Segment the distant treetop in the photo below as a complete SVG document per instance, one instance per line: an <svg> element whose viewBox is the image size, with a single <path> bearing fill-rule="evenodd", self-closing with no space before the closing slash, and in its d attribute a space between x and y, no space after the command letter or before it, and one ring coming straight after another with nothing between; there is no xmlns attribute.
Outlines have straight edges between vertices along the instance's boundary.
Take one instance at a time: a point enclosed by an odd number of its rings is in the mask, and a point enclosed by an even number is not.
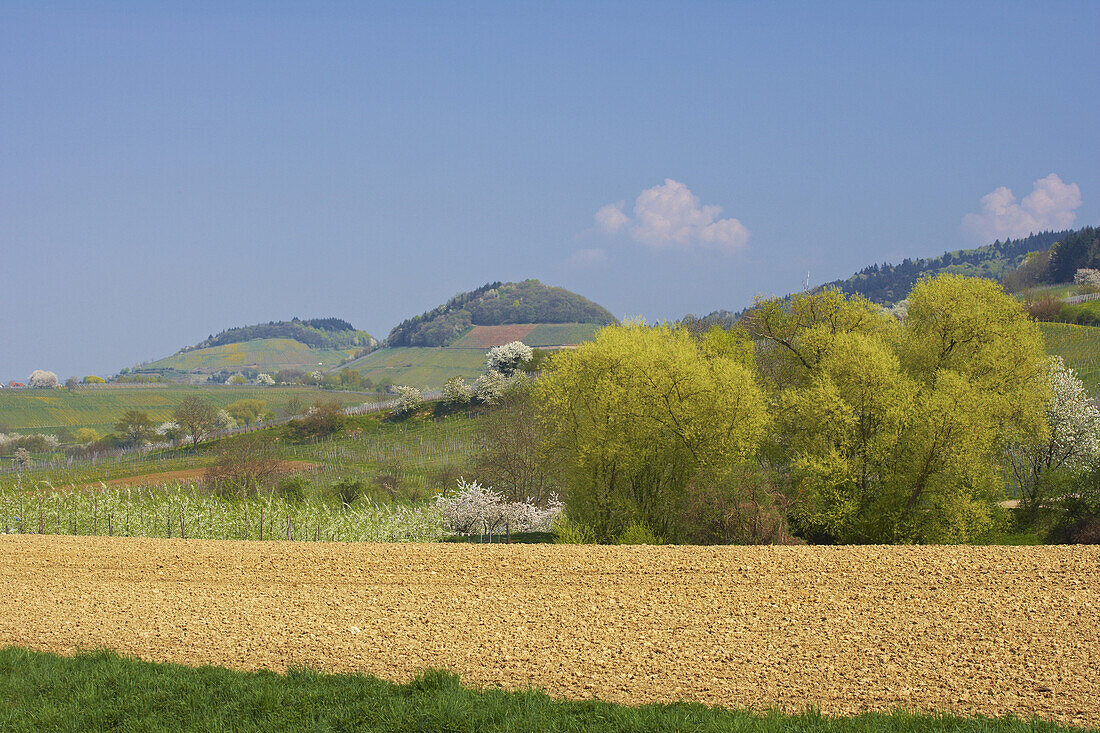
<svg viewBox="0 0 1100 733"><path fill-rule="evenodd" d="M945 252L942 256L925 259L906 259L896 265L886 263L870 265L847 279L826 283L823 288L834 287L850 295L859 294L878 304L891 305L905 298L922 276L948 273L999 280L1024 262L1029 253L1046 250L1060 240L1075 233L1068 230L1057 232L1043 232L1020 239L997 241L992 244L976 248ZM1069 279L1074 274L1070 270Z"/></svg>
<svg viewBox="0 0 1100 733"><path fill-rule="evenodd" d="M193 346L180 351L189 351L260 339L292 339L313 348L365 348L376 344L376 340L366 332L357 330L347 321L336 318L329 318L302 320L296 317L289 321L271 321L267 323L228 329L212 336Z"/></svg>
<svg viewBox="0 0 1100 733"><path fill-rule="evenodd" d="M604 308L581 296L559 287L547 286L537 280L530 279L517 283L489 283L475 290L457 295L436 308L404 321L393 329L385 341L388 346L444 346L453 342L473 325L496 325L526 323L597 323L603 325L617 322L614 316Z"/></svg>

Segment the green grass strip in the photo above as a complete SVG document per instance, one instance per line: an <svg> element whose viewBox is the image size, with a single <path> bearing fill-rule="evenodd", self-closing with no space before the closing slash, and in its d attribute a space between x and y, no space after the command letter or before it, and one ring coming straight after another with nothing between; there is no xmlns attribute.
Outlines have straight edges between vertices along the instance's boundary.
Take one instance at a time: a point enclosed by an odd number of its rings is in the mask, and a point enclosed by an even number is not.
<svg viewBox="0 0 1100 733"><path fill-rule="evenodd" d="M796 716L775 712L764 715L708 707L697 703L654 704L632 707L594 701L558 701L537 690L515 692L465 689L454 673L429 669L407 685L395 684L364 675L331 675L301 669L282 675L271 672L238 672L216 667L192 668L178 665L148 663L102 651L66 657L14 648L0 649L0 731L163 731L423 731L427 732L536 731L710 732L725 731L915 731L1065 731L1074 729L1050 723L1007 717L992 719L906 713L869 713L834 719L812 711Z"/></svg>

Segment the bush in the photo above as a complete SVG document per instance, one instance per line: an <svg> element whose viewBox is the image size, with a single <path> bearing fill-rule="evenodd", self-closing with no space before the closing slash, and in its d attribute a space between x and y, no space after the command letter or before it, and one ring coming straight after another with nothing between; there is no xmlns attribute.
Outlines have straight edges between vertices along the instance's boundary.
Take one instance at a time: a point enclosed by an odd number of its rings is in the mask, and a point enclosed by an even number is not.
<svg viewBox="0 0 1100 733"><path fill-rule="evenodd" d="M348 479L343 479L333 484L332 488L332 492L342 505L349 507L363 495L363 487L360 481Z"/></svg>
<svg viewBox="0 0 1100 733"><path fill-rule="evenodd" d="M618 536L614 543L618 545L659 545L664 544L664 540L656 535L644 522L634 522L627 526Z"/></svg>
<svg viewBox="0 0 1100 733"><path fill-rule="evenodd" d="M397 401L391 416L395 418L406 417L413 414L420 409L423 404L423 400L421 391L415 387L407 386L398 386L394 389L397 395Z"/></svg>
<svg viewBox="0 0 1100 733"><path fill-rule="evenodd" d="M554 542L557 544L591 544L595 543L595 533L593 529L585 525L574 522L567 517L563 517L555 524L554 531Z"/></svg>
<svg viewBox="0 0 1100 733"><path fill-rule="evenodd" d="M308 479L300 475L286 476L277 483L274 493L281 498L290 502L297 502L305 499L312 485Z"/></svg>
<svg viewBox="0 0 1100 733"><path fill-rule="evenodd" d="M1036 320L1043 321L1052 321L1057 320L1064 304L1060 299L1048 295L1030 301L1027 305L1028 315Z"/></svg>
<svg viewBox="0 0 1100 733"><path fill-rule="evenodd" d="M346 423L346 416L341 406L335 402L318 402L313 405L305 417L291 422L289 426L291 433L300 438L317 438L326 437L341 430Z"/></svg>
<svg viewBox="0 0 1100 733"><path fill-rule="evenodd" d="M745 464L726 470L701 472L687 487L682 511L681 538L691 544L743 544L748 545L771 544L793 544L797 542L790 532L782 510L786 502L764 471L756 466Z"/></svg>

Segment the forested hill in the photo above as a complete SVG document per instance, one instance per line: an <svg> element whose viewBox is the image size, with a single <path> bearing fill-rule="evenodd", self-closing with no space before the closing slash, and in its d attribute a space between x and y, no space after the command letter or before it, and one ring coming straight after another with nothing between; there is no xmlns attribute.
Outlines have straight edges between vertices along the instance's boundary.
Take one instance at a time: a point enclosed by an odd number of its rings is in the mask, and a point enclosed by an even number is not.
<svg viewBox="0 0 1100 733"><path fill-rule="evenodd" d="M341 319L333 318L302 320L295 318L290 321L273 321L263 324L232 328L211 336L196 345L182 349L180 353L188 351L251 341L257 339L292 339L312 348L341 349L364 348L378 343L368 333L356 329L349 323Z"/></svg>
<svg viewBox="0 0 1100 733"><path fill-rule="evenodd" d="M489 283L475 290L457 295L436 308L402 322L392 330L386 340L388 347L417 346L445 346L451 344L473 325L487 326L509 324L544 323L586 323L611 324L617 320L609 311L585 298L562 288L548 286L536 280L531 279L516 283Z"/></svg>
<svg viewBox="0 0 1100 733"><path fill-rule="evenodd" d="M882 304L892 304L905 298L918 280L925 275L933 275L945 272L998 280L1021 264L1029 253L1046 250L1065 236L1072 234L1071 230L1056 232L1044 232L1020 239L997 241L992 244L976 248L953 251L938 257L914 260L907 258L895 266L887 263L871 265L845 280L836 280L821 287L835 287L849 294L860 294L872 301Z"/></svg>

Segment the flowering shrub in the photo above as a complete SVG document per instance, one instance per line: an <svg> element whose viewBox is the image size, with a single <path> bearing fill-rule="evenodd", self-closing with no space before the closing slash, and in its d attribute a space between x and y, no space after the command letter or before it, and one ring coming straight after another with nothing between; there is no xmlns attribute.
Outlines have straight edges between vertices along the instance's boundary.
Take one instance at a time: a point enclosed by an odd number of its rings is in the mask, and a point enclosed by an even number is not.
<svg viewBox="0 0 1100 733"><path fill-rule="evenodd" d="M394 416L398 416L413 413L421 407L423 403L422 395L420 390L414 387L408 386L396 386L395 390L397 397L397 401L393 411Z"/></svg>
<svg viewBox="0 0 1100 733"><path fill-rule="evenodd" d="M534 349L520 341L514 341L491 349L487 352L486 365L490 371L500 372L505 376L509 376L532 358Z"/></svg>
<svg viewBox="0 0 1100 733"><path fill-rule="evenodd" d="M480 402L488 404L497 404L505 394L508 378L499 371L491 370L476 379L473 389L473 393Z"/></svg>
<svg viewBox="0 0 1100 733"><path fill-rule="evenodd" d="M156 434L165 440L172 441L180 439L185 434L180 424L174 421L167 421L160 424L155 430Z"/></svg>
<svg viewBox="0 0 1100 733"><path fill-rule="evenodd" d="M228 411L224 409L220 409L217 413L216 418L219 429L233 429L237 427L237 421L230 415Z"/></svg>
<svg viewBox="0 0 1100 733"><path fill-rule="evenodd" d="M451 405L463 405L469 402L473 396L473 390L466 382L464 378L460 376L449 378L442 387L442 398L445 403Z"/></svg>
<svg viewBox="0 0 1100 733"><path fill-rule="evenodd" d="M58 378L56 374L52 372L43 370L34 370L31 374L28 380L28 386L32 388L55 388L58 384Z"/></svg>
<svg viewBox="0 0 1100 733"><path fill-rule="evenodd" d="M269 374L263 373L259 373L256 379L256 384L263 386L273 386L275 382L274 378Z"/></svg>
<svg viewBox="0 0 1100 733"><path fill-rule="evenodd" d="M1088 268L1081 268L1075 271L1074 280L1075 284L1096 288L1100 287L1100 270Z"/></svg>
<svg viewBox="0 0 1100 733"><path fill-rule="evenodd" d="M546 508L541 508L529 502L508 502L501 493L489 487L483 487L477 482L468 482L459 478L457 490L446 494L440 494L435 497L434 506L440 511L445 529L460 534L494 534L507 530L515 532L550 532L561 513L561 502L552 494Z"/></svg>

